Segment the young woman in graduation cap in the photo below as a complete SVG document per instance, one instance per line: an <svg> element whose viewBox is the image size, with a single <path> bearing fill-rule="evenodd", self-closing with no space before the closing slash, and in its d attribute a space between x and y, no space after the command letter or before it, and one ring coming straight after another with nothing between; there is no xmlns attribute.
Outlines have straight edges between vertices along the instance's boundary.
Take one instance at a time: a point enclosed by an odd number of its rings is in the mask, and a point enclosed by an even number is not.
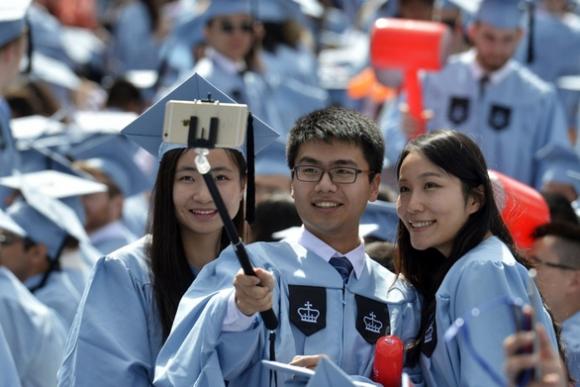
<svg viewBox="0 0 580 387"><path fill-rule="evenodd" d="M232 103L233 101L196 74L153 106L125 129L123 133L161 158L153 196L150 230L151 234L98 260L92 279L84 295L69 337L64 363L59 372L59 386L114 386L150 385L153 379L155 361L158 352L169 333L181 297L206 263L214 259L229 243L223 231L223 224L201 174L197 171L195 161L196 151L186 145L162 142L163 117L166 103L169 99L191 101L211 95L213 100ZM209 151L208 159L212 167L211 172L230 216L236 224L239 234L243 235L243 205L246 180L251 183L253 172L251 166L246 177L246 161L240 150L215 148ZM255 128L254 146L256 151L278 136L258 120L247 128ZM253 165L253 150L250 145L246 152L250 156L249 165ZM252 203L252 193L248 190L248 202Z"/></svg>
<svg viewBox="0 0 580 387"><path fill-rule="evenodd" d="M551 320L540 299L539 294L515 248L510 234L500 216L483 155L475 143L467 135L451 131L441 131L422 136L408 143L401 155L396 168L400 191L397 201L397 210L400 220L398 228L398 242L400 253L397 263L398 270L413 284L423 297L421 324L418 339L407 355L407 360L412 364L420 363L425 382L430 386L481 386L504 385L502 342L516 330L515 314L521 309L512 305L513 300L519 299L535 308L538 322L544 325L552 344L556 349L556 339Z"/></svg>

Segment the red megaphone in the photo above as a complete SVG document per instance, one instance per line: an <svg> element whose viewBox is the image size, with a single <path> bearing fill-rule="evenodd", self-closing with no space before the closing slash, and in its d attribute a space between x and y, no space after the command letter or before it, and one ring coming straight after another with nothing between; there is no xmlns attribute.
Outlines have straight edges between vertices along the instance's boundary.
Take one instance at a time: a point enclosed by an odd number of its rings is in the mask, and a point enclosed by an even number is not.
<svg viewBox="0 0 580 387"><path fill-rule="evenodd" d="M423 114L421 87L417 76L418 70L439 70L445 62L450 52L451 35L447 27L443 23L390 18L382 18L377 20L371 33L371 44L370 53L372 65L378 69L391 68L396 68L404 71L405 75L404 85L407 95L409 110L410 114L420 123L420 128L412 137L425 133L425 121Z"/></svg>
<svg viewBox="0 0 580 387"><path fill-rule="evenodd" d="M504 175L496 171L489 170L488 172L493 185L495 200L504 222L511 234L517 247L521 249L526 249L530 248L533 242L532 235L533 231L539 226L550 222L550 215L549 208L546 202L539 192L532 188L514 179Z"/></svg>

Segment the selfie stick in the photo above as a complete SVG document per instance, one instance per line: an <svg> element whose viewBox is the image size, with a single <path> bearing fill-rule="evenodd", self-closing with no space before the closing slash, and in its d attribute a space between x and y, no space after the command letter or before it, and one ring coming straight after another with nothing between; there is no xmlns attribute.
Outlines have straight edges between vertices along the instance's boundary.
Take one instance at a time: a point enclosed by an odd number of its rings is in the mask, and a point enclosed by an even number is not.
<svg viewBox="0 0 580 387"><path fill-rule="evenodd" d="M209 151L209 145L215 145L215 141L211 144L212 140L203 140L195 141L190 142L196 149L197 155L195 159L197 170L202 175L221 218L228 238L233 245L236 255L245 274L248 275L256 276L251 263L250 259L244 246L240 239L233 222L228 213L222 198L214 180L210 173L211 167L207 158ZM260 312L265 325L268 330L275 330L278 325L278 321L272 309ZM210 130L210 138L215 140L217 131L217 119L212 118ZM191 119L190 124L190 138L192 138L191 133L195 134L196 128L192 128L198 120ZM196 143L206 147L202 148L194 146Z"/></svg>

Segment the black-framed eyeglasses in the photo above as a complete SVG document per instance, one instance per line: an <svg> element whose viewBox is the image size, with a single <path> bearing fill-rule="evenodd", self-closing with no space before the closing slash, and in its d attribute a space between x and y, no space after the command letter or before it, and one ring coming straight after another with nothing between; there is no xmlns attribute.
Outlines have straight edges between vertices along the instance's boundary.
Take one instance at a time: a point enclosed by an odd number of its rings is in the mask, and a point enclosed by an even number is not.
<svg viewBox="0 0 580 387"><path fill-rule="evenodd" d="M560 269L561 270L571 271L575 271L580 270L580 268L576 268L568 265L557 263L556 263L545 261L537 257L537 256L532 255L528 257L529 261L535 266L543 266Z"/></svg>
<svg viewBox="0 0 580 387"><path fill-rule="evenodd" d="M324 174L328 173L332 182L336 184L351 184L355 182L360 173L368 173L371 171L358 169L353 167L339 166L326 169L318 166L310 165L298 165L293 168L293 172L299 181L308 182L320 182Z"/></svg>
<svg viewBox="0 0 580 387"><path fill-rule="evenodd" d="M222 32L228 34L233 34L237 30L246 33L253 33L254 29L253 23L249 21L243 22L239 24L235 24L228 20L222 20L219 25Z"/></svg>
<svg viewBox="0 0 580 387"><path fill-rule="evenodd" d="M14 235L1 232L0 233L0 247L6 247L11 245L18 241L20 238Z"/></svg>

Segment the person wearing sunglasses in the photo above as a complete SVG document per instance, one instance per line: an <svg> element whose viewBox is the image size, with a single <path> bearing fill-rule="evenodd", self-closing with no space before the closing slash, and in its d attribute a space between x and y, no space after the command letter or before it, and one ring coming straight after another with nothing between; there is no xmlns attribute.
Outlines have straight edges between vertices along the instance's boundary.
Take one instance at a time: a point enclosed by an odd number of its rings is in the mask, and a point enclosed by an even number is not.
<svg viewBox="0 0 580 387"><path fill-rule="evenodd" d="M528 258L537 270L537 284L546 303L550 309L556 322L562 325L561 335L567 359L567 363L570 374L580 384L580 226L566 222L553 222L536 228L533 235L534 242Z"/></svg>
<svg viewBox="0 0 580 387"><path fill-rule="evenodd" d="M411 141L405 147L396 167L399 189L397 212L399 216L398 236L399 256L396 265L400 273L412 283L422 296L421 327L417 341L408 349L407 360L410 364L420 364L427 386L490 386L504 384L502 341L516 330L512 314L489 311L487 305L505 300L518 300L533 305L539 322L546 328L552 345L556 349L556 338L550 318L539 299L538 291L528 277L528 272L517 252L511 236L502 219L497 206L484 157L476 143L466 135L453 131L436 131ZM469 331L469 338L463 335L453 340L447 340L458 319L462 319ZM473 319L473 309L480 311ZM528 284L532 294L528 296Z"/></svg>

